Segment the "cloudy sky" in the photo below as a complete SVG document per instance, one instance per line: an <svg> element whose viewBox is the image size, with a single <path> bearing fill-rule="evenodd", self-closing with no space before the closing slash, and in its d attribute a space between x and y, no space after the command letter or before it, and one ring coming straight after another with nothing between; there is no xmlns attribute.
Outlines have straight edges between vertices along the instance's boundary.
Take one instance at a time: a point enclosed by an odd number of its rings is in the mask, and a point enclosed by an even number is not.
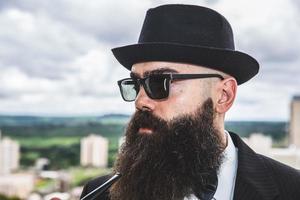
<svg viewBox="0 0 300 200"><path fill-rule="evenodd" d="M128 76L128 71L121 67L113 57L110 48L135 43L138 37L145 13L148 8L167 3L178 3L195 4L210 7L222 13L230 22L233 28L237 50L246 52L260 61L261 69L259 75L247 83L239 87L236 103L228 114L226 119L233 120L288 120L290 103L293 96L300 93L300 0L187 0L183 1L159 0L48 0L10 0L0 2L0 114L69 116L78 115L97 115L109 113L122 113L129 114L134 111L134 104L122 102L116 83L117 80Z"/></svg>

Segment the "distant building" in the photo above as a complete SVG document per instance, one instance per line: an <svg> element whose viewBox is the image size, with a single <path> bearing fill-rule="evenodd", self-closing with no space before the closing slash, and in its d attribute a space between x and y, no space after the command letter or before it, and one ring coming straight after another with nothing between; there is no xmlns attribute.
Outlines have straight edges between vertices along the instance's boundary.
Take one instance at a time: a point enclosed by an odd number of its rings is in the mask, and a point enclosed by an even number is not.
<svg viewBox="0 0 300 200"><path fill-rule="evenodd" d="M300 148L290 147L286 148L273 148L272 151L272 158L288 165L293 167L297 169L300 169Z"/></svg>
<svg viewBox="0 0 300 200"><path fill-rule="evenodd" d="M266 136L262 134L254 133L252 134L251 134L249 138L243 138L243 139L254 151L258 153L272 158L278 161L295 168L300 170L300 148L296 148L295 146L291 146L287 148L272 148L272 140L270 136Z"/></svg>
<svg viewBox="0 0 300 200"><path fill-rule="evenodd" d="M272 145L272 139L270 136L266 136L261 133L252 133L249 138L243 138L246 143L256 152L267 156L270 156Z"/></svg>
<svg viewBox="0 0 300 200"><path fill-rule="evenodd" d="M290 145L297 147L295 148L300 148L300 96L294 96L291 103L291 115L290 124L289 139Z"/></svg>
<svg viewBox="0 0 300 200"><path fill-rule="evenodd" d="M0 175L0 193L5 195L8 196L16 196L22 199L26 199L31 193L34 189L34 175L30 174L9 174L5 175Z"/></svg>
<svg viewBox="0 0 300 200"><path fill-rule="evenodd" d="M108 139L105 138L101 136L93 134L92 134L87 137L82 139L81 142L81 156L80 161L82 166L105 167L107 167L108 161Z"/></svg>
<svg viewBox="0 0 300 200"><path fill-rule="evenodd" d="M1 130L0 132L0 174L8 174L15 170L17 170L19 167L20 151L19 143L6 137L2 139L1 136Z"/></svg>

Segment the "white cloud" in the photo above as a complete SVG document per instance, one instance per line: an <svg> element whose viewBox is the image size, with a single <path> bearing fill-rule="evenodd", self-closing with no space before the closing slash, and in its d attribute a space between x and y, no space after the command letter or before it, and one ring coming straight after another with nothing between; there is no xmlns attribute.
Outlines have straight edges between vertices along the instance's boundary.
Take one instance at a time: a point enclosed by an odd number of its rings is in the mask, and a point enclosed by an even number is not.
<svg viewBox="0 0 300 200"><path fill-rule="evenodd" d="M1 70L0 79L2 88L1 92L6 92L8 95L9 93L14 94L20 96L27 94L32 94L41 93L52 92L56 90L55 86L51 81L47 79L37 78L33 78L24 73L17 68L16 68L12 66L10 68L4 69Z"/></svg>
<svg viewBox="0 0 300 200"><path fill-rule="evenodd" d="M58 21L54 21L41 14L35 14L13 8L11 9L3 10L0 14L0 41L2 45L0 47L0 57L3 65L0 68L4 68L8 66L13 65L31 76L39 76L51 78L60 78L62 73L69 72L68 68L62 67L62 64L87 51L91 48L97 46L96 40L74 31Z"/></svg>

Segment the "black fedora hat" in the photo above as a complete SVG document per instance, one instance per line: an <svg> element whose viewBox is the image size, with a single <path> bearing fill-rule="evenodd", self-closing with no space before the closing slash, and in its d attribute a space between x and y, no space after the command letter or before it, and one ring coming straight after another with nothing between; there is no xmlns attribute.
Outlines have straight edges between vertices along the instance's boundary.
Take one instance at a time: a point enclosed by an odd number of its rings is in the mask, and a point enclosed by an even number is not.
<svg viewBox="0 0 300 200"><path fill-rule="evenodd" d="M121 64L130 70L133 64L141 62L154 61L165 61L194 64L218 70L226 73L236 78L239 85L247 81L257 74L259 69L259 64L254 58L245 53L241 52L235 50L232 30L230 25L225 18L214 10L204 7L192 5L171 4L169 5L164 5L154 8L148 10L144 22L139 39L137 44L129 45L112 49L114 55Z"/></svg>

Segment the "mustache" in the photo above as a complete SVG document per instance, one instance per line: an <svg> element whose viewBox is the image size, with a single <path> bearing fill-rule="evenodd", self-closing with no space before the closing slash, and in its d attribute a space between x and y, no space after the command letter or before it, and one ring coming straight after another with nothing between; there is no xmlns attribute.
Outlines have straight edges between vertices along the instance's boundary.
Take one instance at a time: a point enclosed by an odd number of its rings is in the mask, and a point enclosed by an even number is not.
<svg viewBox="0 0 300 200"><path fill-rule="evenodd" d="M130 129L131 127L133 131L138 132L139 128L147 128L151 129L155 132L160 129L164 128L168 128L169 126L167 121L162 119L162 118L156 116L152 113L148 111L143 111L140 110L136 111L132 118L131 122L129 125Z"/></svg>

